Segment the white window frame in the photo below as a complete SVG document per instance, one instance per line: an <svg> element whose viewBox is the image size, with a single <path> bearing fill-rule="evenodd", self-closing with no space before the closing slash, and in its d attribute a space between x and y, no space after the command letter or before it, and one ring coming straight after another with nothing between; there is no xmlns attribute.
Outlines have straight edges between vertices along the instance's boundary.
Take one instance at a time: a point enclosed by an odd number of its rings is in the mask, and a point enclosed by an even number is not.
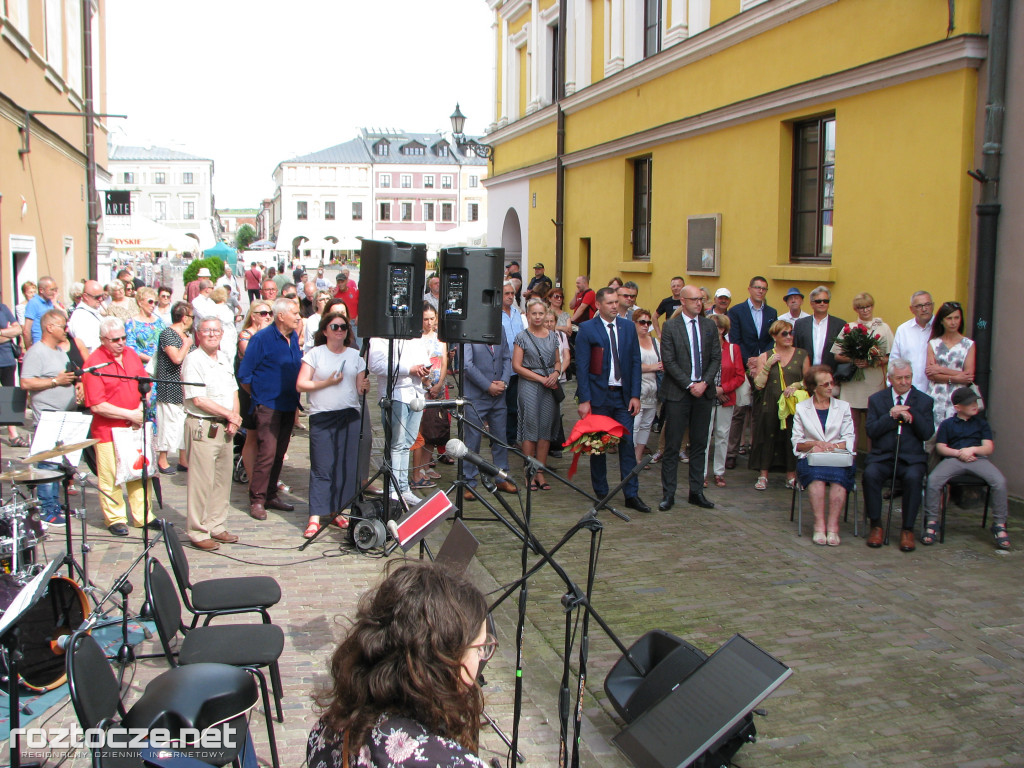
<svg viewBox="0 0 1024 768"><path fill-rule="evenodd" d="M399 222L412 222L414 219L414 203L411 201L399 201ZM408 210L408 218L404 215Z"/></svg>
<svg viewBox="0 0 1024 768"><path fill-rule="evenodd" d="M412 189L412 174L400 174L400 188L407 189Z"/></svg>
<svg viewBox="0 0 1024 768"><path fill-rule="evenodd" d="M194 179L195 177L194 172L188 171L182 173L182 185L191 185L195 183Z"/></svg>
<svg viewBox="0 0 1024 768"><path fill-rule="evenodd" d="M468 180L468 184L469 188L477 188L479 185L479 176L475 175L470 175Z"/></svg>
<svg viewBox="0 0 1024 768"><path fill-rule="evenodd" d="M378 188L391 188L391 173L380 173L378 176Z"/></svg>
<svg viewBox="0 0 1024 768"><path fill-rule="evenodd" d="M435 174L426 174L422 176L423 184L423 188L429 189L433 189L435 186Z"/></svg>
<svg viewBox="0 0 1024 768"><path fill-rule="evenodd" d="M363 201L352 201L351 206L351 216L353 221L363 221ZM358 211L356 210L358 205Z"/></svg>
<svg viewBox="0 0 1024 768"><path fill-rule="evenodd" d="M441 189L449 190L453 188L453 179L452 175L446 174L441 175Z"/></svg>
<svg viewBox="0 0 1024 768"><path fill-rule="evenodd" d="M454 204L451 202L443 201L441 204L441 215L439 220L443 223L449 223L454 221ZM445 211L448 211L448 218L445 218Z"/></svg>
<svg viewBox="0 0 1024 768"><path fill-rule="evenodd" d="M467 205L467 213L466 222L478 222L480 219L479 214L480 204L477 202L469 202Z"/></svg>
<svg viewBox="0 0 1024 768"><path fill-rule="evenodd" d="M392 212L392 201L379 201L378 203L377 214L379 222L389 222L393 221ZM382 215L385 210L387 210L387 216L386 218Z"/></svg>
<svg viewBox="0 0 1024 768"><path fill-rule="evenodd" d="M423 201L422 206L422 220L426 222L436 222L436 203L433 201ZM427 215L428 207L429 205L429 216Z"/></svg>

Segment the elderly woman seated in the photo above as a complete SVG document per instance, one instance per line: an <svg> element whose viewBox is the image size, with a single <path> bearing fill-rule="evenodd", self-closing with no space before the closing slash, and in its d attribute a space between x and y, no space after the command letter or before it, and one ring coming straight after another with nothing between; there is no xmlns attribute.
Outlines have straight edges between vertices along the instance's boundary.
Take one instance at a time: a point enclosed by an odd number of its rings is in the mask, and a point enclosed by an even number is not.
<svg viewBox="0 0 1024 768"><path fill-rule="evenodd" d="M818 545L838 546L840 542L838 530L840 517L848 493L853 487L855 479L855 467L852 455L855 449L855 431L849 404L832 397L834 382L829 366L820 365L809 368L804 377L804 385L811 397L797 404L792 430L792 441L794 452L798 459L797 470L799 482L808 492L814 516L814 529L813 542ZM826 485L829 485L827 522L825 517ZM836 451L846 451L850 454L848 463L845 456L836 455ZM818 454L834 454L819 463Z"/></svg>

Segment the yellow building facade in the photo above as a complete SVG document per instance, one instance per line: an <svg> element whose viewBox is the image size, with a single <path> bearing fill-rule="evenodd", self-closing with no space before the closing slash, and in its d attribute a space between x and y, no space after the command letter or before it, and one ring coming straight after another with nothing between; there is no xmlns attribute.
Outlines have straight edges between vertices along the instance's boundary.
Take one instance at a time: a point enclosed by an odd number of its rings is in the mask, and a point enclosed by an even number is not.
<svg viewBox="0 0 1024 768"><path fill-rule="evenodd" d="M10 0L0 3L0 215L0 280L3 302L11 307L23 300L17 288L25 281L48 275L55 277L63 297L71 283L88 275L85 121L79 116L33 115L26 143L25 112L82 112L85 105L83 51L84 3L77 0ZM100 114L105 108L103 20L103 0L87 0L92 6L94 110ZM95 131L96 162L102 169L106 164L107 141L105 127L97 120Z"/></svg>
<svg viewBox="0 0 1024 768"><path fill-rule="evenodd" d="M640 285L639 305L653 308L668 292L669 279L677 274L712 291L725 285L742 301L751 276L764 274L770 282L769 303L780 308L785 290L796 285L806 294L821 283L833 290L833 314L852 319L852 297L863 290L874 294L877 313L894 328L907 317L912 291L929 290L938 301L967 299L971 249L973 183L965 172L974 162L979 68L987 55L979 0L962 0L952 5L928 0L582 0L565 0L565 96L557 104L559 13L558 0L488 0L494 14L496 117L486 140L495 147L493 175L487 182L490 213L488 242L503 245L524 264L542 261L553 275L560 213L563 243L559 280L570 288L576 275L588 273L595 288L617 275ZM564 113L564 152L557 158L558 108ZM559 211L556 176L559 159L564 168L564 197Z"/></svg>

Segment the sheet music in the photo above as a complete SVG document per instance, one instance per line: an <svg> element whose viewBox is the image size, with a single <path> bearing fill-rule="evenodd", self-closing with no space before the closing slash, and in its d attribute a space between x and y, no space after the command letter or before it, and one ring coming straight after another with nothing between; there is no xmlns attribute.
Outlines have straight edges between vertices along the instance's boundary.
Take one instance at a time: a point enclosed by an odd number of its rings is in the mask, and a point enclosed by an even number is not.
<svg viewBox="0 0 1024 768"><path fill-rule="evenodd" d="M45 411L40 413L30 450L30 455L53 449L59 442L65 445L79 443L88 439L92 418L92 414L69 411ZM77 467L81 459L81 450L66 455L72 467ZM60 463L60 457L51 461Z"/></svg>

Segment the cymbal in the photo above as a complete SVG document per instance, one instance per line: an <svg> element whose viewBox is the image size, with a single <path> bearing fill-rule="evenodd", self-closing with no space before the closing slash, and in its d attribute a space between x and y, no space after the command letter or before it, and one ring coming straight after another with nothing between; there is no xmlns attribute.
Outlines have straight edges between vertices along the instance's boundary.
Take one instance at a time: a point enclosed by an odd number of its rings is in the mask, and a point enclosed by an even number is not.
<svg viewBox="0 0 1024 768"><path fill-rule="evenodd" d="M89 439L78 443L59 445L51 449L27 456L19 460L19 463L26 464L32 464L58 457L84 449L98 443L98 439Z"/></svg>
<svg viewBox="0 0 1024 768"><path fill-rule="evenodd" d="M48 470L33 468L9 471L0 474L0 482L10 482L15 484L30 485L54 482L60 479L64 476L63 472L52 470Z"/></svg>

